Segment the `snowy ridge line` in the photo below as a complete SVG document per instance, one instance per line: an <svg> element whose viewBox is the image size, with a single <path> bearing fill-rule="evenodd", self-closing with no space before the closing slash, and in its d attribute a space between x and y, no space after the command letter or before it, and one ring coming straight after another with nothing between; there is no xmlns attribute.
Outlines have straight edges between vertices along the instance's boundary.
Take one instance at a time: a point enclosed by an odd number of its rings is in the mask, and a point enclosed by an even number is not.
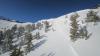
<svg viewBox="0 0 100 56"><path fill-rule="evenodd" d="M49 25L52 25L46 33L45 30L46 27L43 27L46 25L43 25L42 29L39 30L37 29L31 32L34 36L38 31L39 33L42 37L43 38L38 39L38 38L34 40L32 40L32 44L34 45L32 50L28 53L26 53L28 54L23 56L100 56L100 47L99 49L100 45L99 43L100 41L100 36L99 32L100 33L99 29L100 27L100 23L97 23L99 24L94 26L96 27L92 26L91 28L92 23L89 23L87 27L90 32L93 32L93 36L87 40L82 39L78 39L76 42L72 42L70 38L70 34L71 24L70 26L71 22L70 17L74 14L74 12L70 13L66 15L61 16L54 19L41 20L35 23L44 22L42 21L47 21L51 24ZM85 18L87 18L87 13L92 10L98 12L98 15L100 15L100 8L98 9L88 9L75 12L76 13L79 15L79 18L76 19L78 19L78 23L80 26L84 26L88 23L85 22ZM9 25L6 26L11 26L15 24L21 25L24 26L28 24L33 24L31 23L13 23L9 22ZM7 24L6 20L5 22L0 21L1 25L0 23L0 26L4 26L2 25ZM10 52L9 54L8 52L1 55L2 56L10 56ZM81 22L83 21L84 23ZM2 24L3 23L5 24ZM24 36L23 37L24 39ZM24 51L24 48L23 49Z"/></svg>

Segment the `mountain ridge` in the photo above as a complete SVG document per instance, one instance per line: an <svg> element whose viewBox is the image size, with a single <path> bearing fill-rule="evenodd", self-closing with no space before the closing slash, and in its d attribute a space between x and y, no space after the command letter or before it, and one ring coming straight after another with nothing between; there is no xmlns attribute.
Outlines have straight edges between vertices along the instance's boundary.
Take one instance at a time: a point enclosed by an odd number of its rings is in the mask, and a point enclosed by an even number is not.
<svg viewBox="0 0 100 56"><path fill-rule="evenodd" d="M24 56L34 56L32 55L37 56L96 56L94 55L98 56L100 55L99 52L100 51L99 46L100 48L99 39L100 41L99 35L100 37L99 32L100 22L99 24L100 17L99 19L100 15L100 8L95 8L97 9L87 9L83 10L70 13L59 17L46 20L41 20L35 23L21 23L9 22L5 21L5 22L2 20L0 20L0 27L7 28L6 26L10 27L11 25L12 27L8 29L12 29L13 26L17 24L17 27L19 24L19 28L21 26L25 28L25 33L21 33L23 34L19 37L18 37L18 41L17 41L18 43L15 42L14 44L18 44L21 43L24 45L18 45L18 47L21 46L21 50L24 51L25 51L24 54L23 52ZM31 33L33 37L32 36L33 40L32 38L33 49L29 52L26 53L26 52L25 46L27 45L23 43L28 43L25 41L28 41L25 36L26 33ZM0 55L2 56L9 56L11 55L10 51L8 52L7 52L3 54ZM30 25L32 26L32 30L29 26L26 25ZM15 41L17 38L17 37L14 37ZM35 24L35 28L34 30L34 25ZM71 31L74 30L74 33ZM97 19L94 19L95 17ZM28 26L30 28L27 28ZM91 19L92 17L93 19ZM16 34L14 35L16 36ZM85 34L86 33L88 34ZM37 36L39 37L36 37ZM20 42L21 41L23 42Z"/></svg>

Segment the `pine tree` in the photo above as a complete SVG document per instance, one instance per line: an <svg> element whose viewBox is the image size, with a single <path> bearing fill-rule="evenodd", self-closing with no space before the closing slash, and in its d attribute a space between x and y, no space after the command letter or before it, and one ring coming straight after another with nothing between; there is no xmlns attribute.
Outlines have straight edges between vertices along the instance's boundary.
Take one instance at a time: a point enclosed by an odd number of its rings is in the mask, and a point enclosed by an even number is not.
<svg viewBox="0 0 100 56"><path fill-rule="evenodd" d="M39 21L36 25L36 28L40 30L41 30L42 26L42 25Z"/></svg>
<svg viewBox="0 0 100 56"><path fill-rule="evenodd" d="M31 51L32 45L32 38L33 38L31 33L25 33L26 43L25 52L26 54Z"/></svg>
<svg viewBox="0 0 100 56"><path fill-rule="evenodd" d="M3 31L0 30L0 45L4 44L3 43Z"/></svg>
<svg viewBox="0 0 100 56"><path fill-rule="evenodd" d="M36 28L35 24L32 24L32 29L35 30Z"/></svg>
<svg viewBox="0 0 100 56"><path fill-rule="evenodd" d="M77 18L80 16L76 13L74 14L70 17L71 23L70 36L72 41L75 41L80 38L84 39L88 39L90 37L90 33L89 35L85 25L83 28L83 26L81 27L80 25L80 28L77 20ZM91 15L92 17L92 14ZM89 16L90 16L90 15L89 14Z"/></svg>
<svg viewBox="0 0 100 56"><path fill-rule="evenodd" d="M22 26L18 27L18 31L17 29L18 33L17 32L18 36L19 37L25 32L25 28Z"/></svg>
<svg viewBox="0 0 100 56"><path fill-rule="evenodd" d="M0 53L1 55L3 51L3 47L2 49L3 45L3 31L0 30Z"/></svg>
<svg viewBox="0 0 100 56"><path fill-rule="evenodd" d="M12 45L13 41L12 42L13 38L13 35L10 33L13 32L9 29L5 31L4 34L4 40L3 44L4 44L5 51L9 51L9 50L13 49L13 43Z"/></svg>
<svg viewBox="0 0 100 56"><path fill-rule="evenodd" d="M26 25L25 29L27 32L31 32L33 29L31 24L27 24L29 25Z"/></svg>
<svg viewBox="0 0 100 56"><path fill-rule="evenodd" d="M40 34L41 33L37 32L35 37L36 39L40 39Z"/></svg>
<svg viewBox="0 0 100 56"><path fill-rule="evenodd" d="M3 39L4 37L3 42L4 48L3 46L4 52L12 50L15 46L13 44L13 39L17 37L15 37L15 32L17 28L16 24L15 26L14 26L10 29L5 30L3 34Z"/></svg>
<svg viewBox="0 0 100 56"><path fill-rule="evenodd" d="M51 26L49 22L47 21L44 22L45 26L45 32L49 31L49 27Z"/></svg>
<svg viewBox="0 0 100 56"><path fill-rule="evenodd" d="M76 13L74 14L70 17L71 23L71 27L70 31L71 35L70 36L72 41L76 41L78 37L78 24L76 19L80 16Z"/></svg>
<svg viewBox="0 0 100 56"><path fill-rule="evenodd" d="M97 15L97 12L95 12L91 10L92 11L89 11L87 15L86 22L95 22L100 21L100 19Z"/></svg>
<svg viewBox="0 0 100 56"><path fill-rule="evenodd" d="M15 50L14 48L10 54L10 56L24 56L23 53L24 52L20 50L20 47L19 49L15 48Z"/></svg>
<svg viewBox="0 0 100 56"><path fill-rule="evenodd" d="M14 25L11 29L14 34L17 29L17 25Z"/></svg>
<svg viewBox="0 0 100 56"><path fill-rule="evenodd" d="M79 30L79 32L80 38L85 39L87 40L91 35L92 34L87 31L87 27L85 26L83 27Z"/></svg>

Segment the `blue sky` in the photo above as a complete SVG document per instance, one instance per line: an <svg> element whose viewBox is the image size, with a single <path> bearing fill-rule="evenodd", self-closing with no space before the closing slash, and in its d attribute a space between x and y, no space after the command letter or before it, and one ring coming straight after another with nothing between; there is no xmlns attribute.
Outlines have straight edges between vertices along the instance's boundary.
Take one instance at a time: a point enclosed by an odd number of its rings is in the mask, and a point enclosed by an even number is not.
<svg viewBox="0 0 100 56"><path fill-rule="evenodd" d="M28 22L27 21L31 22L35 22L42 19L54 18L68 13L75 11L84 9L93 7L95 4L99 4L100 2L100 0L0 0L0 16L2 16L12 19L20 21Z"/></svg>

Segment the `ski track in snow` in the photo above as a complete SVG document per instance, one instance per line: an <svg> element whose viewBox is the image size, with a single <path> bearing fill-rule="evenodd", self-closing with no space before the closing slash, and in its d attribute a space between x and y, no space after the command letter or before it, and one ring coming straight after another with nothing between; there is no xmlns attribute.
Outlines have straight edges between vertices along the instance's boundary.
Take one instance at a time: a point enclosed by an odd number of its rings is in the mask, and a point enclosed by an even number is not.
<svg viewBox="0 0 100 56"><path fill-rule="evenodd" d="M51 31L47 31L49 32L44 34L47 36L47 41L37 49L29 53L27 56L32 56L30 55L34 54L34 56L78 56L78 54L72 46L68 39L66 38L69 37L69 33L67 32L65 32L68 31L67 29L70 27L66 27L66 29L65 28L65 26L64 22L66 22L65 17L60 17L60 19L58 20L54 20L53 23L54 23L52 27L56 30L55 31L49 30ZM67 21L67 25L70 25L68 23ZM64 30L67 30L66 31L64 32Z"/></svg>
<svg viewBox="0 0 100 56"><path fill-rule="evenodd" d="M72 51L75 55L76 56L80 56L78 54L72 46L70 46L70 47Z"/></svg>
<svg viewBox="0 0 100 56"><path fill-rule="evenodd" d="M66 35L65 33L69 34L66 32L67 31L69 30L67 30L69 27L66 28L66 26L70 26L70 23L68 23L69 19L67 17L67 22L64 18L63 21L63 23L61 25L64 27L61 27L62 31L62 33ZM75 56L79 56L75 49L74 49L68 39L66 37L66 41L69 43L67 43ZM68 25L65 25L66 23ZM64 23L65 20L65 24ZM65 29L66 31L64 31Z"/></svg>

